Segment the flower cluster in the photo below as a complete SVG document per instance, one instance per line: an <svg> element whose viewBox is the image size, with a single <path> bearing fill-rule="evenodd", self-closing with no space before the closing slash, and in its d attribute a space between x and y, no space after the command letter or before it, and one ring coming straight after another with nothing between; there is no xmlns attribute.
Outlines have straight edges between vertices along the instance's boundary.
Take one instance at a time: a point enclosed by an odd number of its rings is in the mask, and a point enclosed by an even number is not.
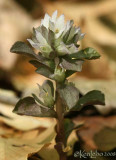
<svg viewBox="0 0 116 160"><path fill-rule="evenodd" d="M51 17L47 14L46 13L44 19L42 19L41 24L38 28L33 28L33 34L32 39L28 39L29 43L36 49L39 50L39 54L35 54L33 50L26 44L23 42L17 42L12 46L11 51L11 52L18 53L22 53L32 57L34 58L29 62L37 68L36 72L48 78L56 81L61 83L65 81L67 77L71 75L76 72L80 72L82 68L82 65L85 59L96 59L100 57L100 56L97 51L96 51L92 48L86 48L83 50L79 50L79 45L76 43L80 40L83 39L84 35L85 34L81 33L80 27L76 27L72 24L74 24L73 20L71 20L66 23L64 21L64 15L61 15L61 16L57 18L57 11L55 11Z"/></svg>
<svg viewBox="0 0 116 160"><path fill-rule="evenodd" d="M68 21L65 25L64 19L64 15L61 15L61 16L57 18L57 11L55 11L51 17L47 14L46 13L44 19L42 19L41 24L39 27L35 29L34 27L33 31L34 30L32 41L31 39L28 39L28 40L32 46L41 52L44 57L49 58L53 57L53 53L54 55L55 56L63 56L67 54L72 54L78 52L78 48L77 41L81 40L84 36L85 35L81 33L80 27L77 27L79 28L73 26L73 20Z"/></svg>

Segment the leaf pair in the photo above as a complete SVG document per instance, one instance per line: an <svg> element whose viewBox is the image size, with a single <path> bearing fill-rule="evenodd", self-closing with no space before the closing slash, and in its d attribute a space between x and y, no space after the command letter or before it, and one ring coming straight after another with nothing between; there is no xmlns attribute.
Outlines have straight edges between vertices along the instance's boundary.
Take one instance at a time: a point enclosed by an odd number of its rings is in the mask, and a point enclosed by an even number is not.
<svg viewBox="0 0 116 160"><path fill-rule="evenodd" d="M46 77L57 81L59 82L63 81L62 82L68 77L74 73L78 71L79 73L82 69L82 66L85 59L89 60L94 59L96 59L100 57L100 56L97 51L96 51L92 48L87 48L83 50L79 51L75 53L60 57L59 60L59 67L57 72L57 67L55 63L55 59L50 59L43 57L43 55L41 53L37 54L35 54L33 50L26 44L23 42L16 42L12 47L10 51L14 53L22 54L27 55L33 58L35 60L32 60L29 62L37 68L36 72Z"/></svg>
<svg viewBox="0 0 116 160"><path fill-rule="evenodd" d="M15 44L11 47L10 52L19 54L23 54L37 60L38 61L43 64L51 68L52 69L54 69L55 66L54 61L51 60L44 57L43 57L41 53L39 54L35 54L35 53L31 48L30 46L25 43L20 41L15 42L17 43L13 43Z"/></svg>

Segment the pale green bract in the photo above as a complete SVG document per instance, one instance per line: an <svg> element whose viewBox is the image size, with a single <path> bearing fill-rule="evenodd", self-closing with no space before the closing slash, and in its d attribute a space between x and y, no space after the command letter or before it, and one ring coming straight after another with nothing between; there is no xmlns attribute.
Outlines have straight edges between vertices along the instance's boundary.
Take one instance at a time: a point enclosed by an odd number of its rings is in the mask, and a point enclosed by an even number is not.
<svg viewBox="0 0 116 160"><path fill-rule="evenodd" d="M74 27L73 24L74 23L73 20L68 21L65 25L64 19L64 15L61 15L61 16L57 18L57 11L55 11L52 15L51 17L47 14L46 13L44 19L41 20L41 25L37 28L35 28L33 29L34 35L32 39L27 39L32 46L33 47L38 50L42 53L44 57L49 58L51 57L51 53L53 54L57 53L58 56L62 56L68 54L73 54L77 52L78 52L77 42L82 39L83 39L84 35L84 34L81 33L80 27Z"/></svg>

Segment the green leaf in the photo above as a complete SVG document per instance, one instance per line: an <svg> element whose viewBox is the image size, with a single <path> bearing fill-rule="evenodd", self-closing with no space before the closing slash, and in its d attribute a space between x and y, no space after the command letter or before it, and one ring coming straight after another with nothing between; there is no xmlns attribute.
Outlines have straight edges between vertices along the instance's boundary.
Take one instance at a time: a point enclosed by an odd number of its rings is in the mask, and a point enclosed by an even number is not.
<svg viewBox="0 0 116 160"><path fill-rule="evenodd" d="M65 84L60 86L60 88L58 88L58 91L61 98L64 104L67 106L68 110L72 108L76 105L79 98L79 92L77 88L72 84L68 83L70 84Z"/></svg>
<svg viewBox="0 0 116 160"><path fill-rule="evenodd" d="M94 91L91 91L86 94L82 97L80 98L77 104L73 109L72 107L73 112L75 109L77 111L82 109L82 107L89 105L105 105L105 101L104 94L100 91L96 90L92 90Z"/></svg>
<svg viewBox="0 0 116 160"><path fill-rule="evenodd" d="M36 60L33 60L29 61L29 62L38 69L35 70L35 72L48 78L52 79L51 76L53 75L53 71L48 67Z"/></svg>
<svg viewBox="0 0 116 160"><path fill-rule="evenodd" d="M46 59L48 58L43 57L41 53L40 54L39 52L38 57L39 62L47 66L52 69L56 68L55 67L55 63L54 60Z"/></svg>
<svg viewBox="0 0 116 160"><path fill-rule="evenodd" d="M54 68L55 67L52 67L56 65L52 63L48 60L49 61L43 60L42 62L38 60L30 60L29 63L31 63L34 67L39 68L37 67L44 66L49 67L50 70L53 70Z"/></svg>
<svg viewBox="0 0 116 160"><path fill-rule="evenodd" d="M52 69L56 68L55 67L55 64L53 60L50 60L44 57L43 57L41 53L37 54L34 53L34 52L26 43L18 41L18 42L15 43L12 47L10 51L14 53L23 54L29 56L30 56L36 59L37 60L33 60L29 62L34 65L34 66L38 68L38 65L40 65L40 63L41 63ZM37 64L38 62L39 64Z"/></svg>
<svg viewBox="0 0 116 160"><path fill-rule="evenodd" d="M66 78L70 77L70 76L76 72L76 71L67 70L66 73Z"/></svg>
<svg viewBox="0 0 116 160"><path fill-rule="evenodd" d="M74 128L75 125L74 124L70 119L65 119L64 124L65 138L66 143L67 141L67 140L69 136Z"/></svg>
<svg viewBox="0 0 116 160"><path fill-rule="evenodd" d="M49 45L53 47L54 46L55 36L54 32L53 31L49 29L48 36L48 41Z"/></svg>
<svg viewBox="0 0 116 160"><path fill-rule="evenodd" d="M38 57L37 56L34 52L26 43L19 41L15 43L13 43L15 44L11 47L10 52L14 53L27 55L33 57L34 58Z"/></svg>
<svg viewBox="0 0 116 160"><path fill-rule="evenodd" d="M100 58L100 54L94 49L89 47L87 48L86 48L76 53L68 55L71 57L69 58L74 58L79 60L80 59L85 59L89 60L96 59Z"/></svg>
<svg viewBox="0 0 116 160"><path fill-rule="evenodd" d="M66 41L67 44L70 44L74 42L74 40L73 39L76 33L77 28L72 26L70 29L70 31L68 37Z"/></svg>
<svg viewBox="0 0 116 160"><path fill-rule="evenodd" d="M66 143L67 141L67 140L73 130L78 129L83 126L83 123L79 123L76 125L69 119L66 118L64 121L64 125L65 139Z"/></svg>
<svg viewBox="0 0 116 160"><path fill-rule="evenodd" d="M16 105L14 110L13 111L13 112L18 114L21 115L33 116L38 117L56 117L56 112L52 109L46 108L45 106L45 108L41 106L36 103L33 97L26 97L18 101L18 103Z"/></svg>
<svg viewBox="0 0 116 160"><path fill-rule="evenodd" d="M36 69L36 73L40 74L48 78L53 79L51 77L53 73L48 67L44 66L40 66L40 67Z"/></svg>
<svg viewBox="0 0 116 160"><path fill-rule="evenodd" d="M34 67L38 68L42 66L45 66L37 60L31 60L28 62L34 66Z"/></svg>
<svg viewBox="0 0 116 160"><path fill-rule="evenodd" d="M61 66L65 69L68 70L76 71L80 72L82 69L82 65L84 61L80 60L71 59L65 58L66 59L62 58Z"/></svg>

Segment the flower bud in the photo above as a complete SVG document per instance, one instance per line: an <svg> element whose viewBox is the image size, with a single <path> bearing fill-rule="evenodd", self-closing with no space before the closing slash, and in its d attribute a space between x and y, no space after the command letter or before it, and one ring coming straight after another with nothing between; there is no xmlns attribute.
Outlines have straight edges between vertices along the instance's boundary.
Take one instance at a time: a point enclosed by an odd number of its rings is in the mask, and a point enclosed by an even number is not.
<svg viewBox="0 0 116 160"><path fill-rule="evenodd" d="M51 108L54 104L54 97L53 99L52 95L46 95L48 94L47 92L45 96L44 94L43 101L44 99L44 105Z"/></svg>
<svg viewBox="0 0 116 160"><path fill-rule="evenodd" d="M53 73L52 78L58 82L63 82L65 79L65 70L59 67L58 66L55 70L54 75Z"/></svg>

